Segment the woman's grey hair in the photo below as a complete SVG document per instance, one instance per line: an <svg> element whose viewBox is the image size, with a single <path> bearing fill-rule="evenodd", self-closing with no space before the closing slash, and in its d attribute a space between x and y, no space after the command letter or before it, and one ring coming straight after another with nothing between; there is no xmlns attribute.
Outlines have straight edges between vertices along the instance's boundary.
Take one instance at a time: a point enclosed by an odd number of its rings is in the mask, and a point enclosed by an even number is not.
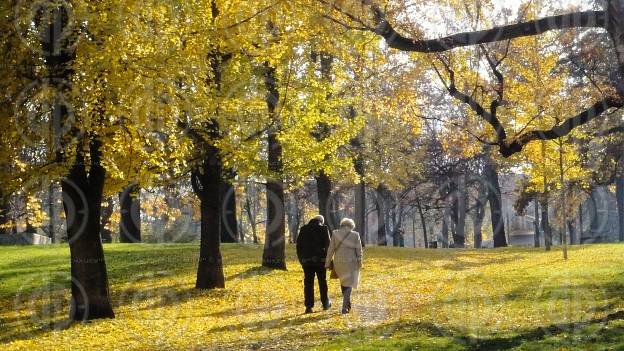
<svg viewBox="0 0 624 351"><path fill-rule="evenodd" d="M340 226L343 227L350 227L352 231L355 227L355 224L353 220L349 218L343 218L340 223Z"/></svg>
<svg viewBox="0 0 624 351"><path fill-rule="evenodd" d="M324 217L321 215L316 215L313 219L317 220L322 226L324 223Z"/></svg>

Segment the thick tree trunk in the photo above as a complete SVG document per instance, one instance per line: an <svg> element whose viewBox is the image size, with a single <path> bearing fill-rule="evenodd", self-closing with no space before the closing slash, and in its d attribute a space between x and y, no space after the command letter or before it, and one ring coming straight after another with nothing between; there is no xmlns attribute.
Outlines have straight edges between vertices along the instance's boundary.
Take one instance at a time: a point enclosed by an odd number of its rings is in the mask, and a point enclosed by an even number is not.
<svg viewBox="0 0 624 351"><path fill-rule="evenodd" d="M485 178L489 183L488 200L490 207L490 211L492 226L494 243L494 247L507 247L507 242L503 220L502 206L501 193L497 169L493 161L489 157L485 164Z"/></svg>
<svg viewBox="0 0 624 351"><path fill-rule="evenodd" d="M482 244L483 238L482 231L483 223L485 216L485 211L487 200L487 196L488 190L484 187L481 189L479 189L479 193L476 200L472 217L473 223L473 234L474 248L478 249L482 248Z"/></svg>
<svg viewBox="0 0 624 351"><path fill-rule="evenodd" d="M103 249L100 236L100 217L102 194L105 178L105 170L101 164L101 142L93 135L87 135L87 140L90 153L90 161L88 174L81 145L76 146L76 155L68 175L61 182L63 205L67 223L66 227L70 250L71 289L70 312L70 319L80 321L104 318L115 318L109 294L108 279ZM56 93L60 95L68 93L68 83L73 75L72 64L76 54L65 46L69 43L58 33L66 33L77 28L69 28L71 15L64 6L51 6L47 14L38 13L33 20L38 27L42 28L39 39L50 84L56 88ZM64 124L68 115L68 102L57 99L53 105L52 118L55 126ZM61 139L54 140L53 150L61 160L60 148Z"/></svg>
<svg viewBox="0 0 624 351"><path fill-rule="evenodd" d="M266 99L269 117L273 124L268 133L268 167L271 174L268 178L266 186L267 195L267 215L266 232L262 262L262 266L270 268L286 270L285 255L285 208L284 199L282 152L283 152L281 143L278 139L278 133L280 128L279 117L276 113L276 109L279 101L279 93L277 83L276 70L267 63L265 65L265 86L267 90Z"/></svg>
<svg viewBox="0 0 624 351"><path fill-rule="evenodd" d="M141 243L141 230L140 207L140 186L134 182L134 184L128 185L119 195L121 214L119 226L119 238L121 243Z"/></svg>
<svg viewBox="0 0 624 351"><path fill-rule="evenodd" d="M552 244L552 233L551 228L549 222L549 213L548 194L541 194L540 204L541 210L541 221L542 231L544 235L544 240L546 251L550 251Z"/></svg>
<svg viewBox="0 0 624 351"><path fill-rule="evenodd" d="M285 222L284 189L281 181L268 181L266 186L267 194L267 215L266 236L262 261L262 265L269 268L286 270L285 255Z"/></svg>
<svg viewBox="0 0 624 351"><path fill-rule="evenodd" d="M106 201L106 206L102 206L101 219L101 236L102 242L107 243L112 243L112 231L107 227L110 223L111 218L113 214L114 207L114 203L112 197L108 197Z"/></svg>
<svg viewBox="0 0 624 351"><path fill-rule="evenodd" d="M326 224L330 227L330 230L338 229L337 228L336 218L334 218L334 213L332 210L331 196L332 188L332 184L331 180L324 171L320 171L318 175L315 178L317 185L318 206L319 212L325 219Z"/></svg>
<svg viewBox="0 0 624 351"><path fill-rule="evenodd" d="M619 241L624 243L624 174L620 174L616 179L616 196L618 217L619 229ZM621 172L624 173L624 170Z"/></svg>
<svg viewBox="0 0 624 351"><path fill-rule="evenodd" d="M534 247L538 248L539 246L540 248L540 231L539 210L539 202L537 196L534 200Z"/></svg>
<svg viewBox="0 0 624 351"><path fill-rule="evenodd" d="M220 222L221 194L221 184L223 181L222 164L218 149L213 146L206 146L205 150L206 154L201 169L195 169L191 175L191 183L194 191L200 201L201 223L200 231L201 235L199 259L196 280L196 289L204 289L225 288L222 258L220 250L220 234L221 226Z"/></svg>
<svg viewBox="0 0 624 351"><path fill-rule="evenodd" d="M234 186L230 180L226 180L221 183L220 189L221 193L222 209L221 213L222 217L220 223L222 227L221 230L221 243L234 243L238 242L238 223L236 205L236 192Z"/></svg>
<svg viewBox="0 0 624 351"><path fill-rule="evenodd" d="M386 219L385 215L386 211L385 207L385 200L383 194L383 185L380 184L376 190L376 199L375 203L378 220L377 237L377 245L382 246L387 246L386 229Z"/></svg>
<svg viewBox="0 0 624 351"><path fill-rule="evenodd" d="M417 208L418 210L422 228L423 234L424 246L425 248L429 248L428 236L427 229L426 221L424 213L420 199L417 198L416 201Z"/></svg>
<svg viewBox="0 0 624 351"><path fill-rule="evenodd" d="M85 160L80 151L77 152L76 159L67 177L62 180L63 205L67 221L67 235L70 247L71 265L71 296L70 319L79 321L103 318L114 318L109 292L107 273L103 249L100 237L100 217L102 194L105 176L105 170L100 164L100 141L92 140L90 147L91 164L88 176L86 169Z"/></svg>
<svg viewBox="0 0 624 351"><path fill-rule="evenodd" d="M223 271L223 267L222 258L220 250L220 239L218 233L215 229L219 227L219 209L217 195L211 195L207 193L208 196L200 198L201 224L201 230L200 255L196 279L196 289L203 289L225 288L225 279Z"/></svg>

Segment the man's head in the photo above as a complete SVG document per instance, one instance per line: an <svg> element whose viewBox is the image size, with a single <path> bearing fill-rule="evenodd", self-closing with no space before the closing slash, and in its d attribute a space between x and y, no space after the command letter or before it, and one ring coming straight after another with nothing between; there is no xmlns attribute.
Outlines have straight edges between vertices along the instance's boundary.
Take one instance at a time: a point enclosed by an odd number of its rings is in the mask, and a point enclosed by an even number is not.
<svg viewBox="0 0 624 351"><path fill-rule="evenodd" d="M310 222L311 223L315 222L319 224L319 225L323 225L324 223L324 217L321 215L317 215L311 219Z"/></svg>

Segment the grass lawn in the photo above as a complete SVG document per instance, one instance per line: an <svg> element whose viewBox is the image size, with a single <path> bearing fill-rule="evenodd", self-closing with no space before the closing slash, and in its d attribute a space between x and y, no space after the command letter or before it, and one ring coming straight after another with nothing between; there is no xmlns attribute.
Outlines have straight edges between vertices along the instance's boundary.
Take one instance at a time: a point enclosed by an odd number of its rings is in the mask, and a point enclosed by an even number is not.
<svg viewBox="0 0 624 351"><path fill-rule="evenodd" d="M293 247L288 247L288 271L269 271L258 267L263 252L259 246L223 245L227 290L195 291L194 286L198 244L168 245L145 245L112 244L105 247L116 319L73 324L67 323L69 252L66 246L38 247L0 247L0 350L168 350L172 349L223 350L539 350L624 350L624 245L602 245L575 247L570 250L570 260L564 262L560 250L546 253L541 250L512 248L497 250L430 250L366 248L361 288L354 293L354 312L346 317L339 314L340 290L336 281L330 281L330 294L335 305L329 312L322 312L318 303L314 314L303 315L302 271L295 259Z"/></svg>

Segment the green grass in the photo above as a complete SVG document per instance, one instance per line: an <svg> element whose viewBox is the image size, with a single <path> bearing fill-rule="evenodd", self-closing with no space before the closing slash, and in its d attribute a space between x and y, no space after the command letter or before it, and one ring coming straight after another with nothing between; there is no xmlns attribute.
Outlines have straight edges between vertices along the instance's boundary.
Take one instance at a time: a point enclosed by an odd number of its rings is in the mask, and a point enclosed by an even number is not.
<svg viewBox="0 0 624 351"><path fill-rule="evenodd" d="M69 252L66 246L38 247L0 247L0 349L5 350L168 350L172 349L189 350L291 350L295 349L332 350L624 350L624 245L575 246L570 252L570 260L563 261L560 250L547 253L540 250L512 248L497 250L429 250L366 248L361 286L354 294L354 312L346 317L339 314L340 294L337 282L331 280L330 293L335 305L331 311L303 315L302 272L295 260L293 247L288 247L288 271L270 271L258 267L263 249L257 246L224 245L226 290L198 291L194 289L198 244L166 245L138 245L114 244L105 246L112 298L117 319L70 324L67 320Z"/></svg>

